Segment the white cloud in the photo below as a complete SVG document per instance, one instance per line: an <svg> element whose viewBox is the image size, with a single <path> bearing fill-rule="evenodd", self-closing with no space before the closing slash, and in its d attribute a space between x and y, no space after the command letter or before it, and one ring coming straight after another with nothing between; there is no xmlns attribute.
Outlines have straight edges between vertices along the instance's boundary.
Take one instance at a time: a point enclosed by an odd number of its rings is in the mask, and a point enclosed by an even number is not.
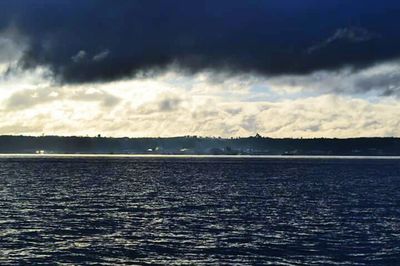
<svg viewBox="0 0 400 266"><path fill-rule="evenodd" d="M395 97L366 97L365 91L377 95L382 94L385 88L397 82L398 63L394 62L379 65L355 72L346 69L335 72L321 72L303 76L285 76L270 78L264 78L256 76L234 76L205 72L194 75L187 75L173 70L153 77L118 81L114 82L76 85L59 85L52 80L51 73L44 67L29 72L16 68L0 83L0 134L24 134L95 135L100 134L108 136L165 136L188 135L217 136L248 136L257 133L273 137L342 137L365 136L400 136L400 104Z"/></svg>

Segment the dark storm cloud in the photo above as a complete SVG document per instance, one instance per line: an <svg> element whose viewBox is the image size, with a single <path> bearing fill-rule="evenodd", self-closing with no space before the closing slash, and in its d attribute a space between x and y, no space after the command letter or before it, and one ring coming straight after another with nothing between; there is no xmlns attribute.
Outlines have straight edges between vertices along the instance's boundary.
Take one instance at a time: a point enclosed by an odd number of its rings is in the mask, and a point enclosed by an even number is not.
<svg viewBox="0 0 400 266"><path fill-rule="evenodd" d="M119 79L133 75L143 70L162 70L171 63L185 71L194 72L206 69L234 72L255 72L261 74L272 74L305 73L316 70L337 68L346 65L357 67L383 60L395 58L400 55L400 35L397 27L400 23L400 1L385 1L365 0L359 1L337 0L304 0L300 1L278 0L251 1L219 0L170 1L145 0L139 1L129 0L123 1L81 0L77 1L55 0L9 0L0 2L0 30L14 27L28 39L28 47L20 64L28 68L40 65L48 66L64 82L86 82Z"/></svg>

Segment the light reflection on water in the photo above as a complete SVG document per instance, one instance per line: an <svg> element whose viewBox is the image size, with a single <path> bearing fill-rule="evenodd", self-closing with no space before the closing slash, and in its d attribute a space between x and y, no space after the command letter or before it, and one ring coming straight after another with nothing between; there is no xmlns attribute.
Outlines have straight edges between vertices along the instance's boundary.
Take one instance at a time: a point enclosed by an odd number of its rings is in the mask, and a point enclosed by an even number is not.
<svg viewBox="0 0 400 266"><path fill-rule="evenodd" d="M146 263L165 264L217 264L346 265L397 265L400 261L400 160L326 159L283 158L147 157L22 157L0 158L0 264L47 263L78 264L86 263L101 264L142 264Z"/></svg>

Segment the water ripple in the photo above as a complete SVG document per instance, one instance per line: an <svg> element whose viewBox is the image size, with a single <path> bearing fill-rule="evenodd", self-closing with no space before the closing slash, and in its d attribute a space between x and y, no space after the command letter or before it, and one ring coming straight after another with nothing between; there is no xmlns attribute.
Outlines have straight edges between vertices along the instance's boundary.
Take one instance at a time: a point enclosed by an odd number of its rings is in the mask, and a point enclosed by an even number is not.
<svg viewBox="0 0 400 266"><path fill-rule="evenodd" d="M88 264L104 265L115 264L168 264L315 265L400 265L400 160L277 159L269 158L142 158L10 158L2 157L0 163L0 265L31 264L61 264L65 265Z"/></svg>

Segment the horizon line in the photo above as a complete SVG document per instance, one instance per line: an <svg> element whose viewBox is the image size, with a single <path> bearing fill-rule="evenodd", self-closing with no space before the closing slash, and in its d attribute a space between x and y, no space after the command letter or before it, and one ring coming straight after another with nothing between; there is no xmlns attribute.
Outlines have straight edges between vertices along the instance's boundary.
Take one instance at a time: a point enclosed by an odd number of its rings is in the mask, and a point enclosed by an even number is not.
<svg viewBox="0 0 400 266"><path fill-rule="evenodd" d="M41 138L48 137L71 138L86 138L122 139L162 139L185 138L212 139L221 139L225 140L254 138L279 140L283 139L302 140L325 139L339 140L358 139L400 139L400 136L370 136L348 137L273 137L263 136L257 133L257 134L250 136L237 136L233 137L211 136L187 135L165 136L147 136L135 137L125 136L121 137L113 136L105 136L100 134L92 136L86 135L46 135L44 134L40 135L8 134L1 134L0 137L24 137Z"/></svg>

